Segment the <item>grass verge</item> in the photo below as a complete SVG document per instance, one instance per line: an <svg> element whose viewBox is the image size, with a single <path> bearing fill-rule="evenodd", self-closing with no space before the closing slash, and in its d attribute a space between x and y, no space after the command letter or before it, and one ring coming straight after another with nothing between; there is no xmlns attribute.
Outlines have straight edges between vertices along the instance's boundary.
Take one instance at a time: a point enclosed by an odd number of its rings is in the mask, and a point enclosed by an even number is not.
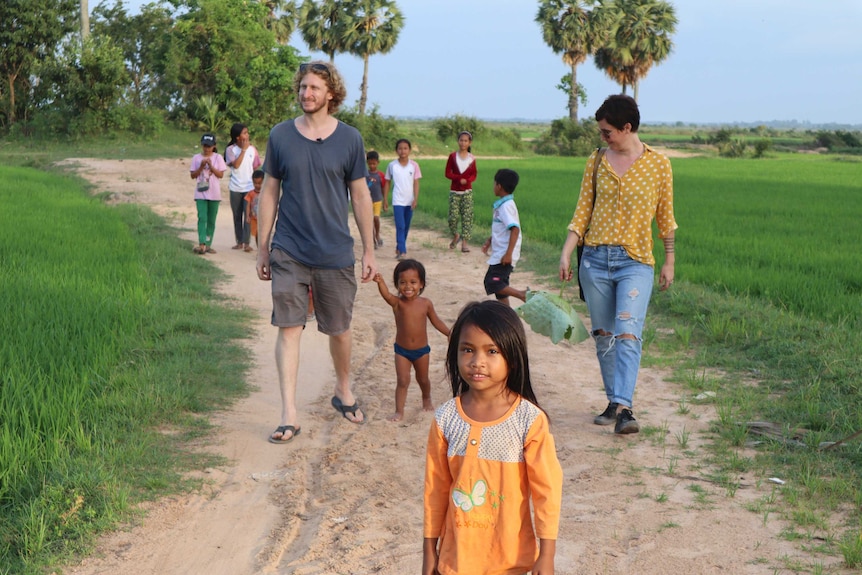
<svg viewBox="0 0 862 575"><path fill-rule="evenodd" d="M88 548L94 534L129 518L136 502L195 486L187 472L220 463L215 457L189 449L189 444L208 430L206 415L247 392L243 378L249 364L242 344L250 314L214 291L222 273L206 261L193 257L171 228L149 210L135 205L106 206L89 194L78 180L24 168L0 168L0 199L5 207L0 213L0 291L6 300L0 319L0 515L0 573L32 574Z"/></svg>

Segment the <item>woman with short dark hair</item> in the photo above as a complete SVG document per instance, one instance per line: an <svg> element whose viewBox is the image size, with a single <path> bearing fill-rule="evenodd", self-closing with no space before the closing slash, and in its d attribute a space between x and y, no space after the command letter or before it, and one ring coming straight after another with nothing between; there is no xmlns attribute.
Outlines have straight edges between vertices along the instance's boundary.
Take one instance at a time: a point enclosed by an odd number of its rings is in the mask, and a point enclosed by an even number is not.
<svg viewBox="0 0 862 575"><path fill-rule="evenodd" d="M669 289L674 279L674 237L677 226L673 211L673 182L671 165L667 157L641 142L638 135L640 115L636 101L627 95L615 95L607 98L595 114L603 142L608 146L602 155L597 149L588 159L575 212L568 227L569 232L561 253L559 274L561 280L572 279L571 254L581 242L585 246L578 273L592 322L592 331L608 403L604 412L594 418L597 425L615 424L615 434L637 433L640 429L632 411L633 397L641 359L643 326L654 283L652 220L656 219L665 254L659 277L659 290Z"/></svg>

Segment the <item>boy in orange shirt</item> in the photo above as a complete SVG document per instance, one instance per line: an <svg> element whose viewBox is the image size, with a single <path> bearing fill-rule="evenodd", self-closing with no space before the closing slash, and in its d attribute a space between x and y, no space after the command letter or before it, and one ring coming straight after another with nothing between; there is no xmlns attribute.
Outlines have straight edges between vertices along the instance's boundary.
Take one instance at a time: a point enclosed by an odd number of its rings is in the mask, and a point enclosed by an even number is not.
<svg viewBox="0 0 862 575"><path fill-rule="evenodd" d="M255 238L256 247L259 247L258 234L258 203L261 189L263 184L264 174L263 170L257 170L253 172L252 178L254 189L246 194L245 200L246 204L246 219L249 223L251 236Z"/></svg>

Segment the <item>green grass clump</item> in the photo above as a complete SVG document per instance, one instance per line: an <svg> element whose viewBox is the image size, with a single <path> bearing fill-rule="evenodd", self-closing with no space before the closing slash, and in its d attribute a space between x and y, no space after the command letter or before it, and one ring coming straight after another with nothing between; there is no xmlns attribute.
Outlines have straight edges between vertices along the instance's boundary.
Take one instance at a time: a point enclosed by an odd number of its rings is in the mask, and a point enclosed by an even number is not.
<svg viewBox="0 0 862 575"><path fill-rule="evenodd" d="M4 313L0 315L0 562L9 573L35 573L56 558L85 548L94 533L128 515L131 504L140 498L184 488L183 472L216 460L195 454L181 448L207 428L202 413L223 406L246 391L242 380L249 361L238 340L247 336L247 312L229 306L213 291L220 274L208 263L194 258L172 230L149 211L129 204L112 208L101 204L72 179L23 168L0 168L0 193L0 291L4 296Z"/></svg>

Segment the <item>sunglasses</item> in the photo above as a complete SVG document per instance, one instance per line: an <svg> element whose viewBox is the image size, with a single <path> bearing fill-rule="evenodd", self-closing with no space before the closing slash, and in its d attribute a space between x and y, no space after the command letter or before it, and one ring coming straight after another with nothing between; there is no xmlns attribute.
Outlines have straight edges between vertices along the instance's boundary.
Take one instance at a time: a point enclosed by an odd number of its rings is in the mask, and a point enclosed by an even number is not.
<svg viewBox="0 0 862 575"><path fill-rule="evenodd" d="M304 63L299 65L299 72L304 74L310 70L314 72L320 72L330 74L330 70L326 64L320 63Z"/></svg>

